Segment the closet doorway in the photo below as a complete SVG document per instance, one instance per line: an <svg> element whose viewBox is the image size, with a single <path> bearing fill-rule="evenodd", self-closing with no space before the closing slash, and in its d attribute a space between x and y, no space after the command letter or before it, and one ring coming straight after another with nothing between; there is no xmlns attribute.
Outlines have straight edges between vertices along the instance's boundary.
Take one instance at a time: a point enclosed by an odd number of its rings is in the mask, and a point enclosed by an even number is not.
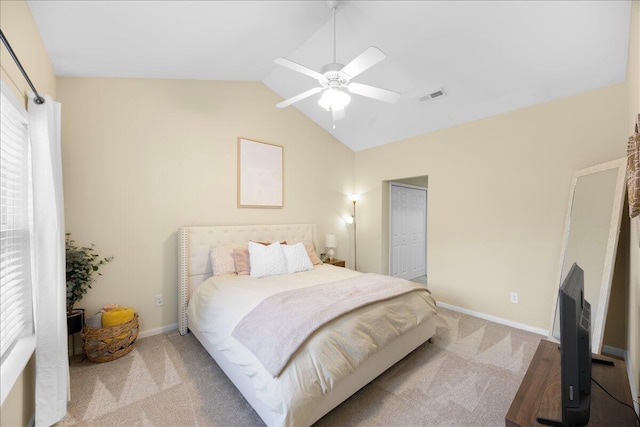
<svg viewBox="0 0 640 427"><path fill-rule="evenodd" d="M389 275L410 280L426 276L427 272L426 265L427 255L426 251L427 195L427 188L398 182L390 182L389 193Z"/></svg>

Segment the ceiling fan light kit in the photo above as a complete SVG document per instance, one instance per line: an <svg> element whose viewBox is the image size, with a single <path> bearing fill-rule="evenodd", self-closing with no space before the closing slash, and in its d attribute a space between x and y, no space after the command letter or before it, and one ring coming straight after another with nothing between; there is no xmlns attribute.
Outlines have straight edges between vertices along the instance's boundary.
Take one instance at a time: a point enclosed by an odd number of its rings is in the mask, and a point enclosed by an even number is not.
<svg viewBox="0 0 640 427"><path fill-rule="evenodd" d="M348 94L335 88L330 88L327 90L325 90L322 96L318 102L319 105L328 111L344 109L350 102L351 98Z"/></svg>
<svg viewBox="0 0 640 427"><path fill-rule="evenodd" d="M333 62L322 67L321 72L315 71L295 62L285 58L279 58L273 61L277 64L316 79L321 86L309 90L276 104L277 108L283 108L321 92L324 92L318 103L321 107L331 112L334 122L345 117L344 107L349 104L351 97L342 89L344 88L350 93L390 103L396 103L400 97L400 93L359 83L351 82L352 79L387 57L378 47L371 46L345 66L336 62L336 22L335 17L338 1L327 1L328 6L333 10L334 43L333 48Z"/></svg>

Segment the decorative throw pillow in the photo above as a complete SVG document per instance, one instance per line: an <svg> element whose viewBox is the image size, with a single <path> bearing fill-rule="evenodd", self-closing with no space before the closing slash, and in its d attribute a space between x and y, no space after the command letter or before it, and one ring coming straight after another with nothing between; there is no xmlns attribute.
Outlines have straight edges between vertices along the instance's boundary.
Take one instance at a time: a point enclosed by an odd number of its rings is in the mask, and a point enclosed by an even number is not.
<svg viewBox="0 0 640 427"><path fill-rule="evenodd" d="M323 264L316 252L315 249L314 243L311 241L304 241L302 242L306 250L307 254L313 265L318 265Z"/></svg>
<svg viewBox="0 0 640 427"><path fill-rule="evenodd" d="M305 271L313 270L313 265L308 255L305 246L301 243L293 245L288 245L282 246L286 261L287 271L290 274Z"/></svg>
<svg viewBox="0 0 640 427"><path fill-rule="evenodd" d="M248 246L242 246L233 248L233 253L235 264L235 270L238 275L249 275L251 270L250 259L248 248Z"/></svg>
<svg viewBox="0 0 640 427"><path fill-rule="evenodd" d="M220 245L218 246L212 246L210 250L210 258L212 266L213 274L215 276L234 274L236 271L235 263L233 255L233 247L230 245Z"/></svg>
<svg viewBox="0 0 640 427"><path fill-rule="evenodd" d="M281 243L275 242L267 246L266 246L250 241L248 244L248 248L251 264L250 276L256 278L283 274L287 274L287 266Z"/></svg>

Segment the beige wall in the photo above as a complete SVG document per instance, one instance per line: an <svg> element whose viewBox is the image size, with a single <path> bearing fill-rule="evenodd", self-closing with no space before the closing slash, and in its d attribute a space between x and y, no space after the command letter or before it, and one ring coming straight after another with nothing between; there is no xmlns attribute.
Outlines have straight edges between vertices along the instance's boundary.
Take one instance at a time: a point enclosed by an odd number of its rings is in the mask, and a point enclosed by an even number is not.
<svg viewBox="0 0 640 427"><path fill-rule="evenodd" d="M35 356L33 356L16 382L10 393L3 404L0 413L0 426L5 427L28 426L35 413Z"/></svg>
<svg viewBox="0 0 640 427"><path fill-rule="evenodd" d="M48 94L55 98L56 92L56 82L52 66L32 17L28 4L24 1L0 1L0 27L32 81L37 90L43 94ZM18 379L0 410L0 426L26 426L29 422L34 413L34 357L32 357L22 374ZM3 45L0 42L0 74L3 80L8 83L18 97L25 100L25 107L29 86Z"/></svg>
<svg viewBox="0 0 640 427"><path fill-rule="evenodd" d="M634 219L629 235L629 276L627 348L632 369L633 377L635 381L636 391L635 395L636 399L640 398L640 250L639 231L640 219ZM632 15L627 76L627 81L629 94L628 99L628 109L626 130L630 135L633 131L635 120L640 111L640 2L634 1L632 7Z"/></svg>
<svg viewBox="0 0 640 427"><path fill-rule="evenodd" d="M335 232L339 237L337 256L344 257L348 252L348 233L340 216L351 209L346 195L353 191L353 152L293 108L277 109L278 96L260 83L174 80L74 78L58 78L58 95L63 107L62 133L66 228L79 244L94 243L101 256L115 255L114 261L103 268L103 274L77 306L86 308L90 313L111 302L135 308L140 315L141 331L152 331L177 323L177 230L179 226L198 225L307 222L317 224L322 250L325 232ZM283 209L238 209L237 204L237 136L284 145L285 205ZM164 307L155 307L155 294L164 294Z"/></svg>
<svg viewBox="0 0 640 427"><path fill-rule="evenodd" d="M381 248L382 213L388 208L382 204L382 181L427 174L429 182L427 246L430 287L439 301L547 330L551 303L557 286L556 282L567 201L572 173L576 170L624 156L626 137L626 84L618 84L574 96L356 153L356 190L363 194L359 204L358 226L359 248L358 265L364 271L384 271L388 256ZM508 302L511 291L519 293L519 305Z"/></svg>
<svg viewBox="0 0 640 427"><path fill-rule="evenodd" d="M11 46L39 93L46 93L55 99L56 91L56 81L51 63L32 16L31 11L26 1L15 0L17 1L0 1L0 27ZM12 88L20 98L24 98L26 107L26 98L30 88L2 43L0 43L0 62L1 76Z"/></svg>
<svg viewBox="0 0 640 427"><path fill-rule="evenodd" d="M624 350L628 348L627 341L627 335L629 329L627 307L629 299L629 284L628 280L629 258L629 227L628 206L627 199L625 198L622 215L618 244L614 266L611 289L608 308L610 308L607 313L603 338L603 345L613 348Z"/></svg>

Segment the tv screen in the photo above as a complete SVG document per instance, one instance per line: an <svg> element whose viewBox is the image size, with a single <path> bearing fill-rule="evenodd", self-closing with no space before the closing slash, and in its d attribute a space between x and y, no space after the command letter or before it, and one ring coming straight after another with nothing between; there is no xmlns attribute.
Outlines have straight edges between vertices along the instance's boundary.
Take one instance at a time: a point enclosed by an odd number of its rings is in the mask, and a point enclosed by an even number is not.
<svg viewBox="0 0 640 427"><path fill-rule="evenodd" d="M584 271L574 262L572 267L560 286L558 297L558 309L560 320L561 383L561 398L562 420L549 420L540 418L536 419L541 424L565 426L582 426L588 423L590 416L591 390L591 335L590 322L591 318L590 305L584 298Z"/></svg>

